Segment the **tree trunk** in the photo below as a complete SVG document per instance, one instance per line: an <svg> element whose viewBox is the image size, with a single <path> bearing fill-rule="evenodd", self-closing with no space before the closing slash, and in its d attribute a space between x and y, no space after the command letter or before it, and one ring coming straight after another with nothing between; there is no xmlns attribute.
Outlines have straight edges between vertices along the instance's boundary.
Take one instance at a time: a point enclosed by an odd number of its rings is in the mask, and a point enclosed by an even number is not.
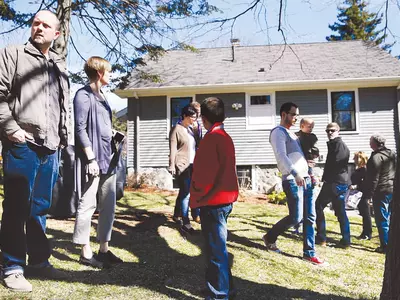
<svg viewBox="0 0 400 300"><path fill-rule="evenodd" d="M385 267L382 291L380 297L381 300L396 300L400 299L400 235L400 202L398 198L400 197L400 187L399 183L400 179L400 160L399 146L398 144L395 184L392 202L392 212L390 222L389 240L386 255ZM400 144L400 139L397 143Z"/></svg>
<svg viewBox="0 0 400 300"><path fill-rule="evenodd" d="M54 48L65 62L67 55L67 49L70 32L71 7L71 0L58 0L58 4L56 14L60 22L60 35L58 39L54 43Z"/></svg>

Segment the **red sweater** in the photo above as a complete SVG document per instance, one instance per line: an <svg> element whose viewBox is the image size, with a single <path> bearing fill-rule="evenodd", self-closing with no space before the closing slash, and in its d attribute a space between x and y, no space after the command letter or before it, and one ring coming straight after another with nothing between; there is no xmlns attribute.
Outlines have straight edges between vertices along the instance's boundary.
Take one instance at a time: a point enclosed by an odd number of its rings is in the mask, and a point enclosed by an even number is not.
<svg viewBox="0 0 400 300"><path fill-rule="evenodd" d="M235 151L233 142L231 138L225 131L222 123L216 123L208 132L202 140L196 154L193 166L193 170L190 191L190 207L193 208L204 206L214 206L232 203L237 200L238 194L238 183L236 171Z"/></svg>

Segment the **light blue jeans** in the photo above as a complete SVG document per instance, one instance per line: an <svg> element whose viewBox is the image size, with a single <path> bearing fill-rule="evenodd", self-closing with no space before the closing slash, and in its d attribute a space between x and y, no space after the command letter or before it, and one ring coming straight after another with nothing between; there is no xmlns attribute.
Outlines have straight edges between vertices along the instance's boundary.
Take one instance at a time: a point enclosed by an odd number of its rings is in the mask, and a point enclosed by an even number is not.
<svg viewBox="0 0 400 300"><path fill-rule="evenodd" d="M376 224L379 234L381 248L386 248L388 242L389 234L390 217L391 213L391 208L392 194L387 194L377 193L373 198L373 204Z"/></svg>
<svg viewBox="0 0 400 300"><path fill-rule="evenodd" d="M287 203L290 214L279 221L268 231L267 240L270 243L275 243L279 235L283 234L288 229L298 224L303 220L303 255L306 257L315 257L315 247L314 226L316 217L315 208L315 199L313 196L313 189L310 177L305 177L305 186L298 186L294 180L287 180L283 181L282 185L287 198Z"/></svg>

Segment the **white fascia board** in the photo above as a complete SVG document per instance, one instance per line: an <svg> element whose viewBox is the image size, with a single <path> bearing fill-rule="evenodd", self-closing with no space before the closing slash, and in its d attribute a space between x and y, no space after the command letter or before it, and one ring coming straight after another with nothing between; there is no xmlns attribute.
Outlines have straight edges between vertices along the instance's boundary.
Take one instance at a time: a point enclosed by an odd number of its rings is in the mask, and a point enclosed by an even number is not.
<svg viewBox="0 0 400 300"><path fill-rule="evenodd" d="M277 91L296 90L329 89L328 88L357 86L361 88L366 87L400 86L400 76L395 76L391 77L352 78L336 79L311 80L293 81L250 82L244 83L196 85L180 86L167 86L138 88L113 91L121 97L133 97L135 94L140 97L147 96L153 96L164 95L174 93L194 93L222 92L226 91L233 92L256 91L259 89L273 89Z"/></svg>

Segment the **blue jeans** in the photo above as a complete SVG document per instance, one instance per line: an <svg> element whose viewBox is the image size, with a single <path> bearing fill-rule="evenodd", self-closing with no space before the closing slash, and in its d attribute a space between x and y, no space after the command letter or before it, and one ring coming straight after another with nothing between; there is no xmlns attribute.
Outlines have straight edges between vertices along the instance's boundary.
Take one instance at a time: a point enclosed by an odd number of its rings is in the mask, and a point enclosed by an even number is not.
<svg viewBox="0 0 400 300"><path fill-rule="evenodd" d="M227 219L232 210L232 204L226 204L228 205L214 206L206 206L200 208L201 226L203 235L205 240L204 251L206 258L206 274L205 276L208 294L206 299L228 299L229 295L233 290L233 284L229 261L228 253L226 244L227 242Z"/></svg>
<svg viewBox="0 0 400 300"><path fill-rule="evenodd" d="M48 264L48 259L51 254L51 247L45 233L46 225L46 214L51 204L52 190L57 179L59 159L57 151L53 151L25 143L18 143L4 142L3 147L4 191L3 212L0 233L1 248L3 257L3 270L5 275L23 271L26 261L26 254L28 254L28 264L33 265Z"/></svg>
<svg viewBox="0 0 400 300"><path fill-rule="evenodd" d="M380 244L382 248L386 248L388 242L389 228L390 222L391 208L392 194L376 193L373 198L373 204L375 216L375 220L378 231L379 232Z"/></svg>
<svg viewBox="0 0 400 300"><path fill-rule="evenodd" d="M189 213L189 209L190 187L192 169L192 166L190 166L178 176L177 181L178 179L179 192L176 200L174 212L174 217L182 216L183 225L190 224Z"/></svg>
<svg viewBox="0 0 400 300"><path fill-rule="evenodd" d="M348 188L347 184L327 183L325 182L316 201L316 211L317 217L316 221L317 233L317 237L319 241L326 241L326 225L325 216L323 211L326 206L331 202L337 218L339 222L342 238L342 243L348 245L351 243L350 234L350 227L349 220L346 213L345 206L345 195Z"/></svg>
<svg viewBox="0 0 400 300"><path fill-rule="evenodd" d="M306 257L315 257L315 239L314 235L315 213L315 209L312 184L310 177L305 178L305 186L298 186L294 180L287 180L283 181L282 185L287 198L287 203L290 214L279 221L268 231L267 240L270 243L275 243L279 235L283 234L288 229L298 224L303 220L303 255Z"/></svg>

